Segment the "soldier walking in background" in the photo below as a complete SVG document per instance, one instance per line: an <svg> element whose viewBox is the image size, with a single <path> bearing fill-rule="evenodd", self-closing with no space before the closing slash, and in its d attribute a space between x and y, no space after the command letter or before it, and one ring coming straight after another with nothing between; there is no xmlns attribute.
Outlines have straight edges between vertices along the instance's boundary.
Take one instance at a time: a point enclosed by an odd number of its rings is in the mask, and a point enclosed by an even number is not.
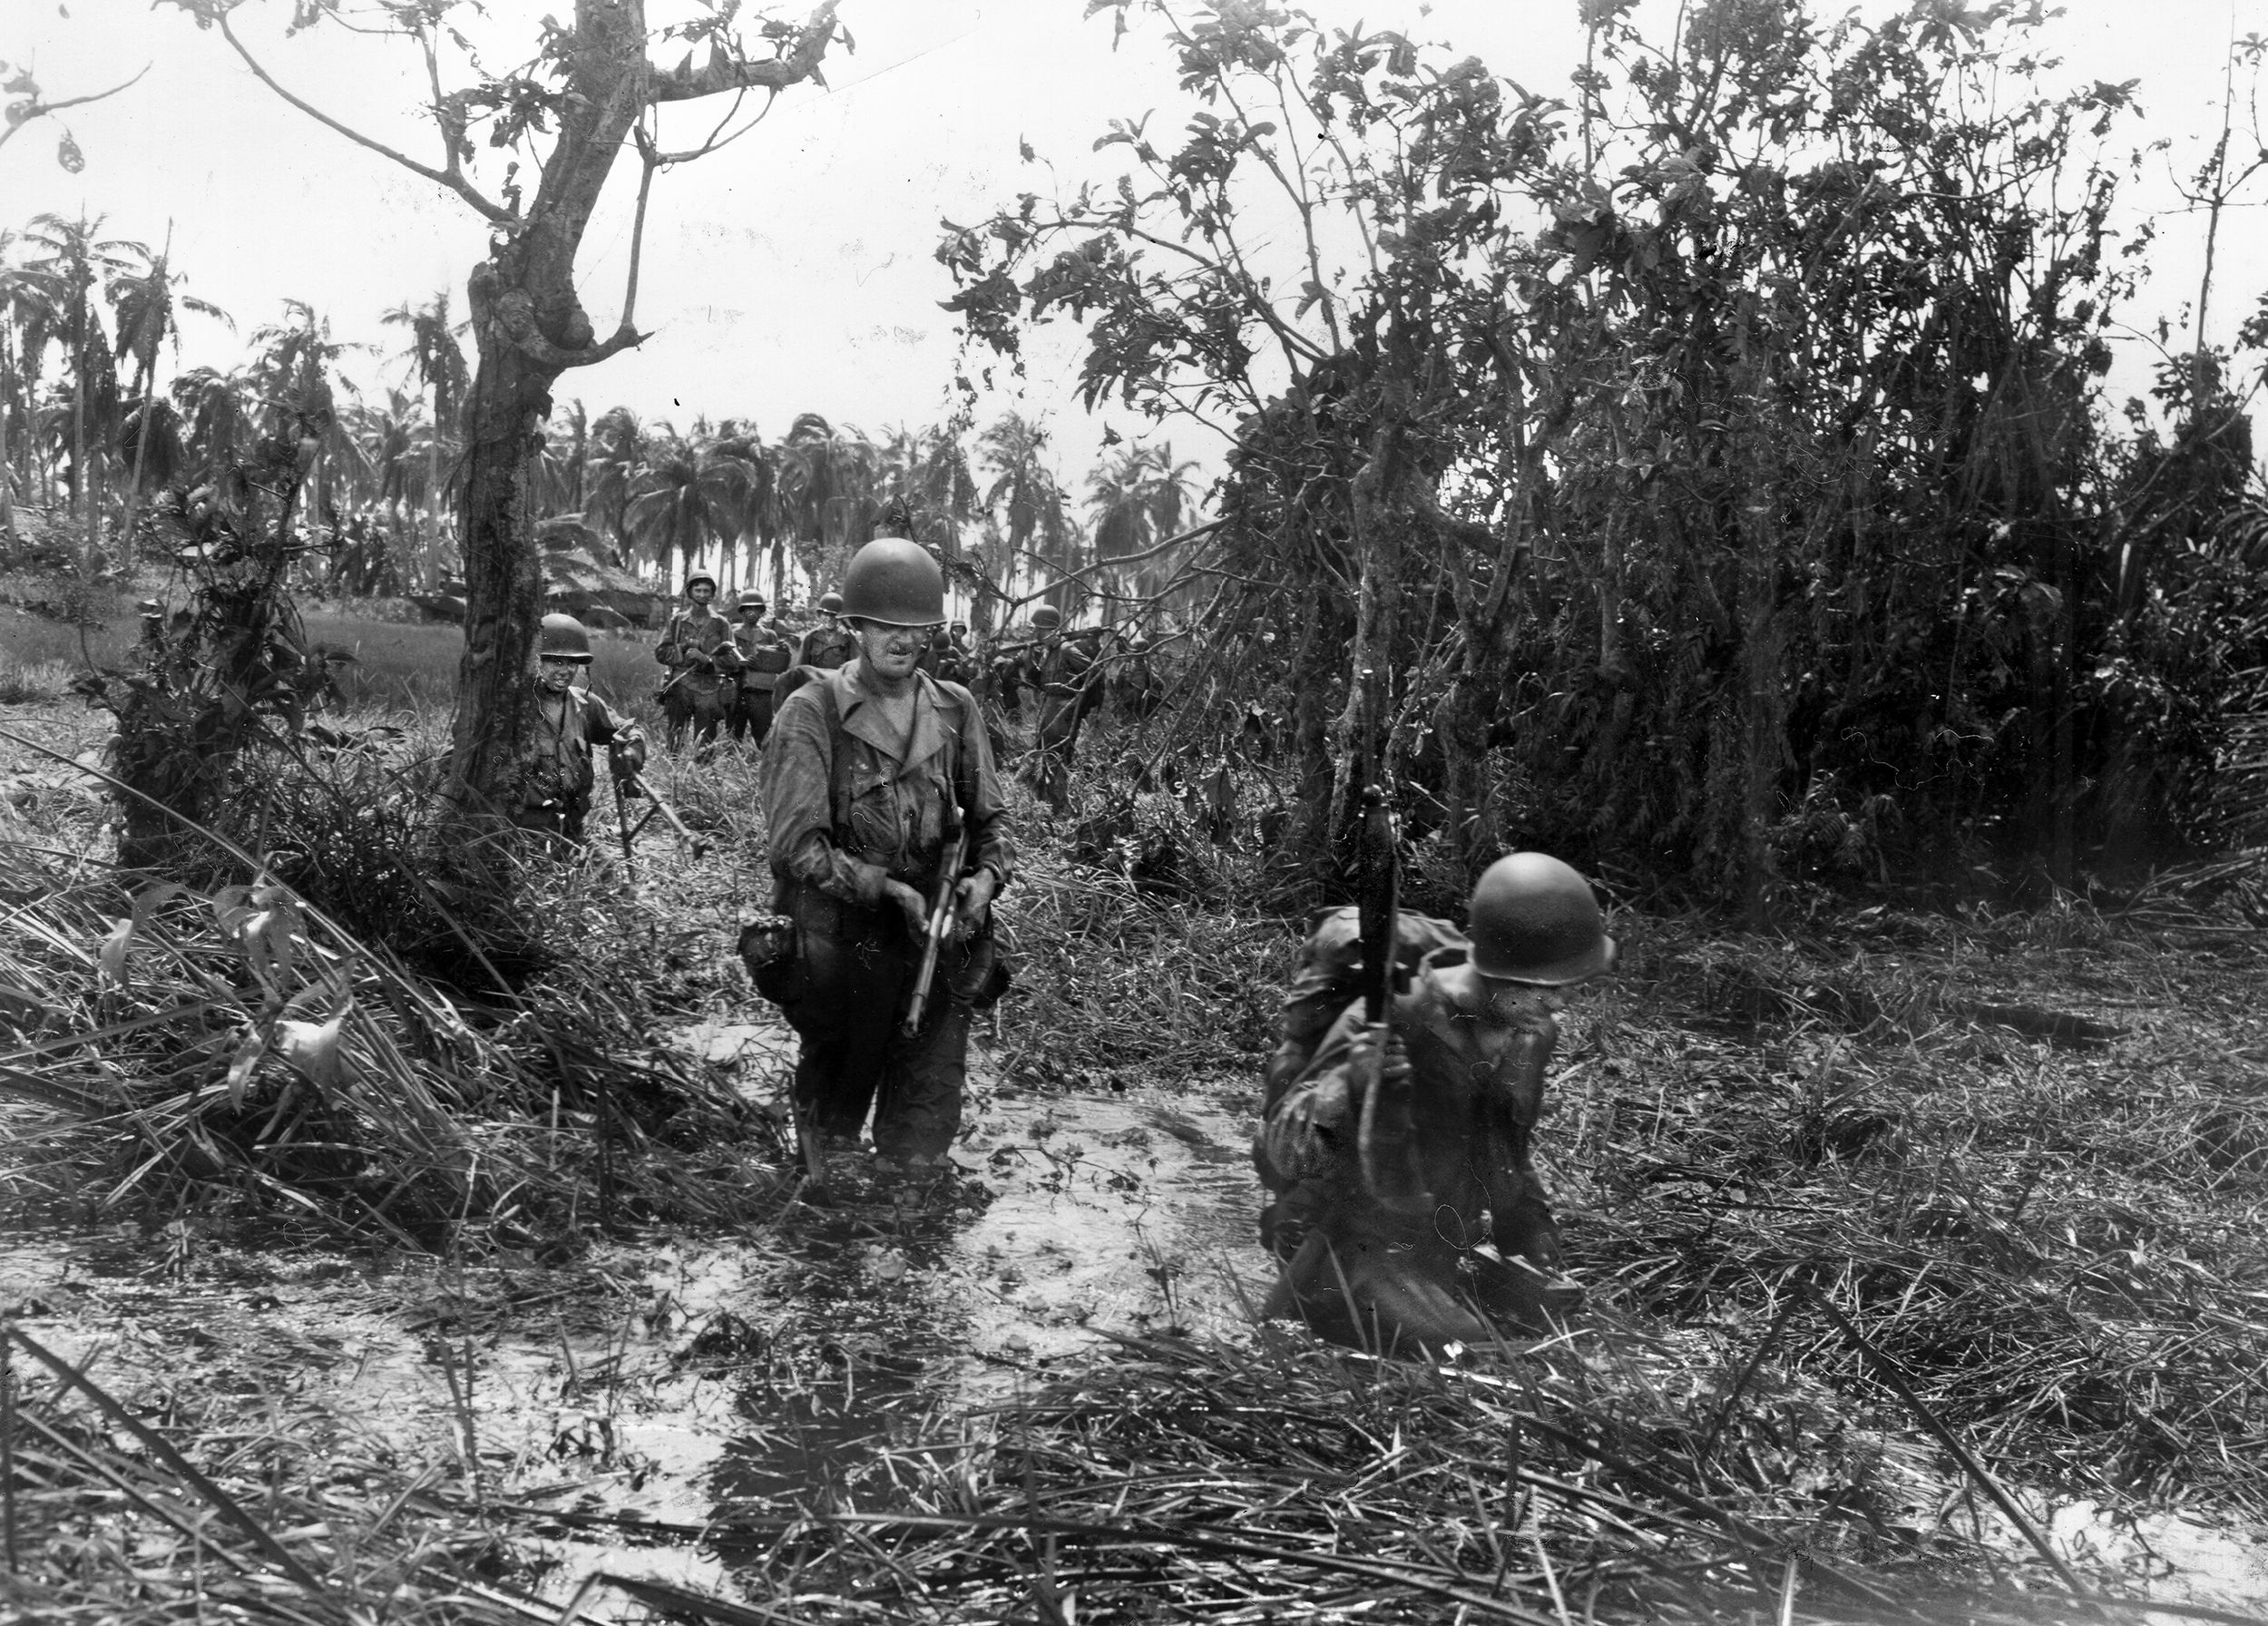
<svg viewBox="0 0 2268 1626"><path fill-rule="evenodd" d="M1059 817L1070 811L1070 763L1080 722L1100 696L1101 676L1091 655L1061 632L1061 612L1053 605L1041 605L1033 612L1032 622L1040 636L1036 648L1026 657L1026 673L1041 695L1032 751L1025 765L1024 779Z"/></svg>
<svg viewBox="0 0 2268 1626"><path fill-rule="evenodd" d="M689 730L696 743L699 759L706 759L714 746L730 702L738 658L730 622L711 607L718 584L706 572L689 575L684 590L689 604L672 613L657 645L656 659L670 673L658 695L667 724L667 742L673 750L682 746Z"/></svg>
<svg viewBox="0 0 2268 1626"><path fill-rule="evenodd" d="M774 691L782 673L793 663L793 651L777 623L767 619L768 602L753 591L741 593L738 605L739 619L732 632L739 661L736 682L737 691L730 716L731 734L737 742L752 734L759 749L765 743L771 725Z"/></svg>
<svg viewBox="0 0 2268 1626"><path fill-rule="evenodd" d="M518 827L552 837L560 844L582 844L596 780L592 749L602 744L608 749L611 768L618 782L643 769L647 748L642 731L587 688L576 688L575 679L591 666L592 656L588 632L576 617L556 612L543 616L539 631L537 718L516 777L518 795L508 814Z"/></svg>
<svg viewBox="0 0 2268 1626"><path fill-rule="evenodd" d="M827 671L839 669L859 651L859 641L836 619L844 612L844 596L830 590L820 600L821 621L805 633L796 653L795 664Z"/></svg>
<svg viewBox="0 0 2268 1626"><path fill-rule="evenodd" d="M1470 940L1448 923L1405 912L1396 921L1394 995L1383 1054L1355 995L1363 965L1356 910L1336 910L1317 926L1284 1007L1280 1046L1269 1063L1255 1161L1273 1199L1261 1220L1262 1242L1286 1264L1268 1314L1297 1315L1334 1339L1435 1347L1490 1336L1465 1298L1501 1313L1532 1319L1539 1308L1569 1309L1579 1296L1560 1274L1560 1235L1530 1155L1565 989L1610 970L1617 953L1587 880L1546 854L1520 853L1492 864L1471 894ZM1494 1244L1497 1260L1470 1251L1483 1239Z"/></svg>
<svg viewBox="0 0 2268 1626"><path fill-rule="evenodd" d="M804 684L780 703L761 779L778 915L792 921L792 951L759 964L743 945L760 991L777 1002L802 1041L793 1084L798 1131L824 1183L846 1171L871 1102L878 1171L885 1177L930 1181L952 1171L946 1155L961 1123L971 1012L997 993L990 903L1010 875L1011 851L999 784L974 700L963 687L926 678L915 666L943 613L943 575L934 559L910 540L884 538L862 547L844 576L843 604L857 642L857 658ZM943 932L932 994L906 1027L932 924Z"/></svg>

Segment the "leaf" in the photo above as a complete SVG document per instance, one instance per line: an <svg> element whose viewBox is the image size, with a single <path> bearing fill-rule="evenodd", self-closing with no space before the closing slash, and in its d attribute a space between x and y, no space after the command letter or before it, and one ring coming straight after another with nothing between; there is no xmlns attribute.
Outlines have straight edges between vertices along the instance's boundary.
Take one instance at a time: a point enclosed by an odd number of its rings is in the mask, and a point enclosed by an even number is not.
<svg viewBox="0 0 2268 1626"><path fill-rule="evenodd" d="M275 1051L320 1089L332 1092L345 1082L344 1063L341 1048L342 1026L351 1008L351 1002L327 1021L320 1024L288 1019L277 1023Z"/></svg>
<svg viewBox="0 0 2268 1626"><path fill-rule="evenodd" d="M136 924L134 916L125 916L113 921L112 929L104 937L97 952L97 962L101 977L123 988L127 980L129 952Z"/></svg>
<svg viewBox="0 0 2268 1626"><path fill-rule="evenodd" d="M269 1033L261 1024L254 1023L249 1028L231 1062L225 1082L231 1109L241 1110L248 1083L252 1074L269 1050Z"/></svg>
<svg viewBox="0 0 2268 1626"><path fill-rule="evenodd" d="M83 153L71 133L66 131L62 134L57 150L57 162L64 170L73 174L79 173L86 167Z"/></svg>

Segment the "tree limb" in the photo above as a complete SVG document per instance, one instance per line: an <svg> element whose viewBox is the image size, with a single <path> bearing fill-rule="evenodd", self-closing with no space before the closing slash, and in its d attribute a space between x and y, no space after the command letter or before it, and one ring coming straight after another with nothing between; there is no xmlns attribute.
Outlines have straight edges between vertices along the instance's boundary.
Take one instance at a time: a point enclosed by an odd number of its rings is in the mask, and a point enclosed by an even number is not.
<svg viewBox="0 0 2268 1626"><path fill-rule="evenodd" d="M108 90L52 103L41 101L35 93L30 105L19 119L0 132L0 147L26 126L40 118L49 116L66 109L101 101L130 88L147 73L152 64L145 64L145 67L130 79Z"/></svg>
<svg viewBox="0 0 2268 1626"><path fill-rule="evenodd" d="M248 50L232 32L227 12L217 15L219 30L258 79L286 103L357 144L389 159L415 174L455 193L491 222L508 223L515 218L510 211L484 197L460 171L433 168L356 131L283 87Z"/></svg>
<svg viewBox="0 0 2268 1626"><path fill-rule="evenodd" d="M836 31L835 17L840 0L824 0L797 34L793 46L782 55L765 62L735 61L715 53L702 69L693 70L689 61L674 72L651 69L648 102L655 103L695 99L724 92L762 88L776 91L815 76Z"/></svg>

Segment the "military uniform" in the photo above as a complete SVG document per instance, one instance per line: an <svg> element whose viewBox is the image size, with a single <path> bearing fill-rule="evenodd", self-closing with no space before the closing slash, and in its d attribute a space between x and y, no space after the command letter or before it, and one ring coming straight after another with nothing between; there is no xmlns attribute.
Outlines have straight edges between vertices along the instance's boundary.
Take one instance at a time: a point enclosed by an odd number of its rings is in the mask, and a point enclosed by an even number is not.
<svg viewBox="0 0 2268 1626"><path fill-rule="evenodd" d="M642 750L644 736L636 724L613 710L602 699L586 690L571 689L562 693L538 693L533 727L529 730L517 774L517 798L511 816L517 826L580 844L583 837L596 782L594 747L628 750L634 743Z"/></svg>
<svg viewBox="0 0 2268 1626"><path fill-rule="evenodd" d="M795 664L808 666L823 671L839 670L856 653L858 646L854 633L829 620L815 626L804 634L795 656Z"/></svg>
<svg viewBox="0 0 2268 1626"><path fill-rule="evenodd" d="M781 675L794 663L794 651L776 622L767 620L751 626L744 622L734 625L731 634L739 658L736 701L730 719L733 737L738 740L752 732L758 748L764 746L772 723L774 694Z"/></svg>
<svg viewBox="0 0 2268 1626"><path fill-rule="evenodd" d="M732 697L731 682L738 661L731 622L709 606L697 603L673 612L656 648L657 660L672 672L660 695L671 747L681 744L689 728L699 747L705 750L714 745Z"/></svg>
<svg viewBox="0 0 2268 1626"><path fill-rule="evenodd" d="M987 868L1004 885L1012 861L1000 786L974 700L963 687L916 676L911 736L898 737L853 663L808 681L780 703L761 779L776 885L775 909L795 922L796 969L775 996L802 1040L793 1088L802 1122L833 1145L854 1143L872 1102L875 1151L894 1160L941 1160L960 1127L970 1015L991 984L998 960L990 924L941 955L934 998L919 1033L908 1039L898 1031L924 949L884 884L899 880L934 899L944 849L956 825L966 823L969 869Z"/></svg>
<svg viewBox="0 0 2268 1626"><path fill-rule="evenodd" d="M1506 1260L1520 1257L1542 1274L1558 1270L1559 1239L1545 1191L1531 1165L1531 1144L1558 1025L1540 1009L1510 1024L1493 1023L1447 973L1465 965L1470 945L1452 924L1405 911L1398 919L1392 1027L1407 1058L1407 1079L1391 1082L1373 1114L1373 1156L1366 1171L1361 1151L1362 1121L1378 1068L1355 994L1362 963L1357 911L1348 907L1325 917L1311 939L1283 1012L1280 1045L1270 1062L1254 1161L1273 1199L1261 1218L1262 1242L1287 1265L1285 1292L1319 1328L1344 1335L1343 1297L1354 1297L1425 1343L1475 1336L1480 1327L1438 1295L1430 1304L1398 1297L1397 1281L1432 1282L1438 1293L1487 1290L1465 1272L1472 1248L1488 1240Z"/></svg>
<svg viewBox="0 0 2268 1626"><path fill-rule="evenodd" d="M1100 693L1094 658L1068 638L1045 639L1030 662L1031 681L1041 691L1040 712L1033 737L1033 751L1026 770L1027 781L1058 815L1070 812L1070 769L1080 724Z"/></svg>

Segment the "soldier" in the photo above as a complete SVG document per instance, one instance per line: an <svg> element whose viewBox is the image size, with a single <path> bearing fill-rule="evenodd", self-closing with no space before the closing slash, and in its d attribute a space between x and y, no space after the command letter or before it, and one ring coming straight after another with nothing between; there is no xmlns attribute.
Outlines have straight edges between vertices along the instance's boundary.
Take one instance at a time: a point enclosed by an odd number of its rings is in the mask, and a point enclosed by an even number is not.
<svg viewBox="0 0 2268 1626"><path fill-rule="evenodd" d="M647 747L641 730L586 688L577 691L574 679L593 661L588 632L576 617L556 612L544 615L539 630L536 726L528 738L517 780L518 797L509 814L519 828L545 834L559 844L582 844L596 779L591 748L605 744L619 792L621 781L643 769Z"/></svg>
<svg viewBox="0 0 2268 1626"><path fill-rule="evenodd" d="M773 693L780 677L793 662L793 651L777 623L767 619L768 602L758 593L749 590L740 595L737 607L740 619L733 630L733 640L739 657L736 700L730 716L731 734L737 742L753 733L758 748L765 744L772 720Z"/></svg>
<svg viewBox="0 0 2268 1626"><path fill-rule="evenodd" d="M667 742L673 750L682 746L689 730L693 733L699 759L705 759L713 749L731 699L731 683L739 660L730 622L711 608L718 584L704 572L688 577L684 590L689 606L672 612L656 649L656 660L672 673L658 693L667 723Z"/></svg>
<svg viewBox="0 0 2268 1626"><path fill-rule="evenodd" d="M1031 622L1040 634L1038 643L1026 657L1025 678L1041 691L1040 712L1033 737L1033 750L1023 769L1026 780L1059 817L1070 813L1070 769L1077 735L1083 718L1101 695L1101 673L1091 655L1061 632L1061 612L1044 603L1034 611Z"/></svg>
<svg viewBox="0 0 2268 1626"><path fill-rule="evenodd" d="M1255 1161L1274 1199L1261 1219L1262 1241L1286 1265L1266 1314L1301 1316L1323 1335L1345 1342L1440 1346L1490 1337L1463 1295L1515 1317L1571 1308L1580 1295L1560 1273L1560 1238L1530 1152L1564 989L1610 970L1617 952L1587 880L1556 857L1522 852L1492 864L1471 894L1470 941L1448 923L1405 912L1396 923L1396 986L1383 1058L1355 995L1362 968L1357 911L1339 909L1317 926L1284 1008L1281 1045L1270 1063ZM1483 1239L1493 1242L1499 1260L1471 1251Z"/></svg>
<svg viewBox="0 0 2268 1626"><path fill-rule="evenodd" d="M821 619L803 637L796 653L795 663L824 671L838 669L859 651L859 641L836 619L843 613L845 601L842 595L830 590L820 600Z"/></svg>
<svg viewBox="0 0 2268 1626"><path fill-rule="evenodd" d="M1132 720L1144 720L1156 712L1163 703L1165 685L1149 666L1149 641L1139 632L1132 635L1126 645L1127 655L1114 677L1113 700L1120 716Z"/></svg>
<svg viewBox="0 0 2268 1626"><path fill-rule="evenodd" d="M998 994L989 903L1010 876L1011 851L1001 791L975 701L965 688L921 675L915 664L943 612L943 575L934 559L911 541L883 537L862 547L846 573L842 600L860 652L841 669L816 676L781 702L760 780L776 884L775 911L794 921L793 970L757 966L759 988L777 1003L802 1041L793 1084L798 1127L830 1180L844 1172L872 1102L877 1170L885 1178L931 1180L952 1172L946 1153L960 1126L971 1012ZM901 1031L940 886L950 886L953 917L920 1027L910 1036ZM966 851L957 877L940 876L943 857L963 831Z"/></svg>

